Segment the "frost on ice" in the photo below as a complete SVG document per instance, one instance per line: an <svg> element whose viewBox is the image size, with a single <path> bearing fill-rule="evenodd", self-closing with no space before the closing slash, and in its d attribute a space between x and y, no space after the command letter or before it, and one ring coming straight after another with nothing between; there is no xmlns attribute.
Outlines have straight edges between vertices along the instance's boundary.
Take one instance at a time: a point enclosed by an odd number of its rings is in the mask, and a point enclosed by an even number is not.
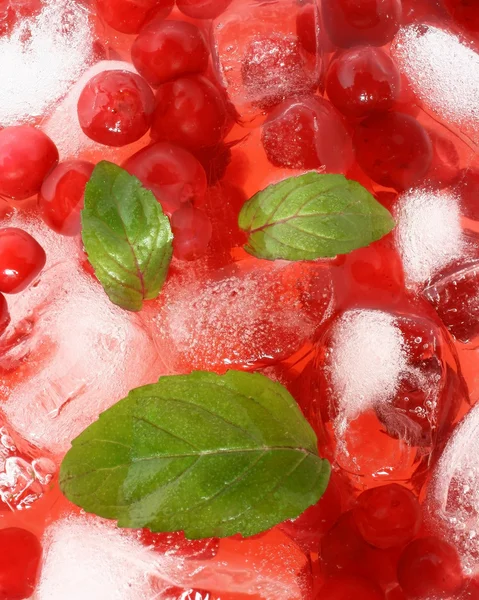
<svg viewBox="0 0 479 600"><path fill-rule="evenodd" d="M475 142L479 142L479 55L467 46L454 34L440 28L428 25L410 25L400 30L391 51L402 73L406 75L414 91L421 101L424 107L429 109L445 122L454 126Z"/></svg>
<svg viewBox="0 0 479 600"><path fill-rule="evenodd" d="M33 235L43 246L47 254L47 263L38 280L20 294L8 296L11 323L0 341L0 394L2 398L1 410L12 429L31 444L55 454L62 454L69 448L70 442L102 412L127 394L130 389L156 380L163 373L159 366L154 344L135 315L122 310L112 304L94 278L84 271L80 263L78 240L57 235L36 219L19 216L4 224L20 227Z"/></svg>
<svg viewBox="0 0 479 600"><path fill-rule="evenodd" d="M47 0L38 16L23 20L16 25L10 36L0 36L0 71L2 75L2 82L0 88L0 126L14 125L42 116L60 98L67 92L72 83L76 81L92 61L92 50L93 36L86 7L73 0Z"/></svg>
<svg viewBox="0 0 479 600"><path fill-rule="evenodd" d="M467 246L462 230L458 197L452 191L440 191L424 188L417 188L404 193L399 199L396 210L396 222L395 237L398 250L402 260L407 284L411 287L423 286L435 275L443 269L458 259L463 259L467 254Z"/></svg>
<svg viewBox="0 0 479 600"><path fill-rule="evenodd" d="M479 556L479 408L477 404L463 419L448 442L434 471L429 488L425 506L430 520L458 550L465 568L469 572L473 572L477 567Z"/></svg>

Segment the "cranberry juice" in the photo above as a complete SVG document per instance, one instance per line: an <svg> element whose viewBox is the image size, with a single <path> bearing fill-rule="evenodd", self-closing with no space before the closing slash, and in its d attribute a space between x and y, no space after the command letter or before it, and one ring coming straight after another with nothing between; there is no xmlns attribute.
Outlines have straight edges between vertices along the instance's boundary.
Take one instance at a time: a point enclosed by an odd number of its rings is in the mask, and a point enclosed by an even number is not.
<svg viewBox="0 0 479 600"><path fill-rule="evenodd" d="M54 39L50 95L43 92L41 79L19 89L19 97L0 117L0 234L0 599L183 600L463 600L479 598L479 448L477 441L479 274L479 121L477 114L479 70L479 5L461 0L175 0L8 0L0 10L0 44L9 62L16 51L25 68L49 49L35 50L36 40ZM189 540L182 532L152 533L148 530L125 530L76 508L62 495L57 480L59 465L72 440L132 388L155 382L161 375L189 373L199 369L223 374L229 369L259 372L287 387L316 434L320 454L332 463L331 479L323 497L301 515L256 536ZM237 224L243 203L267 186L308 171L342 174L364 186L394 217L396 228L374 244L334 258L295 262L258 260L243 249L247 237ZM84 251L81 235L85 188L96 164L104 159L118 164L151 191L172 223L173 257L164 290L137 313L128 313L110 304Z"/></svg>

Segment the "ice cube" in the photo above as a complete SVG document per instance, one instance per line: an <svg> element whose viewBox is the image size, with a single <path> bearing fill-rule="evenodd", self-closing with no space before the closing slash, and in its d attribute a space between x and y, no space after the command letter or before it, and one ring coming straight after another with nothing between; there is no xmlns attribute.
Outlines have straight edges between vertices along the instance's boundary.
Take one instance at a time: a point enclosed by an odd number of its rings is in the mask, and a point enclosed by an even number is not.
<svg viewBox="0 0 479 600"><path fill-rule="evenodd" d="M219 80L223 84L243 123L248 126L255 125L264 117L265 111L286 98L310 91L316 87L321 62L318 53L310 52L304 47L304 40L301 36L301 20L297 21L301 7L293 0L280 0L276 2L262 2L234 0L228 7L213 23L211 29L213 53L213 62L216 67ZM318 20L316 3L312 3L313 29Z"/></svg>
<svg viewBox="0 0 479 600"><path fill-rule="evenodd" d="M425 507L429 521L451 542L455 544L460 554L464 567L468 573L478 573L479 553L479 405L475 405L458 425L448 442L434 470L428 489Z"/></svg>
<svg viewBox="0 0 479 600"><path fill-rule="evenodd" d="M0 70L2 74L2 83L0 87L0 125L5 126L33 120L45 114L81 75L93 59L93 37L89 14L84 5L72 0L46 0L41 11L37 16L19 21L11 33L0 37Z"/></svg>
<svg viewBox="0 0 479 600"><path fill-rule="evenodd" d="M445 333L435 322L417 314L365 309L351 309L339 315L325 332L319 343L310 381L311 404L307 410L309 418L317 430L322 452L350 474L356 486L365 487L383 482L414 480L413 474L421 472L421 466L434 451L437 443L451 427L459 405L465 393L462 380L458 374L458 367Z"/></svg>
<svg viewBox="0 0 479 600"><path fill-rule="evenodd" d="M43 246L47 254L47 264L37 281L20 294L8 296L11 324L0 340L0 388L2 395L1 409L11 427L24 439L55 454L62 454L69 448L70 442L104 410L126 395L130 389L156 380L163 371L159 365L154 344L142 326L138 316L124 311L112 304L97 281L83 270L79 258L79 240L56 235L36 218L17 215L4 224L21 227L33 235Z"/></svg>
<svg viewBox="0 0 479 600"><path fill-rule="evenodd" d="M479 142L479 108L477 100L479 96L479 55L456 35L438 27L426 24L413 24L400 29L391 50L401 72L405 74L417 96L425 109L436 114L442 121L454 127L475 143Z"/></svg>
<svg viewBox="0 0 479 600"><path fill-rule="evenodd" d="M160 300L160 306L146 307L145 313L160 356L171 370L179 372L195 369L224 370L231 367L248 369L273 363L291 356L313 337L320 324L330 313L333 303L331 277L328 267L322 264L298 264L279 262L272 263L248 259L189 282L179 279L170 282Z"/></svg>
<svg viewBox="0 0 479 600"><path fill-rule="evenodd" d="M77 111L77 105L80 94L88 81L97 74L107 70L121 70L136 73L134 67L129 62L113 60L103 60L88 68L71 88L66 96L54 109L51 115L42 125L43 130L54 140L63 159L81 156L82 159L97 162L101 160L109 160L118 164L147 144L149 140L136 142L120 148L112 148L93 141L83 133L78 120ZM68 128L64 124L68 122Z"/></svg>
<svg viewBox="0 0 479 600"><path fill-rule="evenodd" d="M216 559L201 561L183 559L162 554L142 545L134 532L116 528L114 524L91 516L71 514L53 523L47 530L43 539L44 561L39 584L32 600L160 600L170 587L209 590L214 597L222 597L226 593L230 599L239 594L242 599L252 595L255 599L300 600L311 597L311 589L308 595L302 595L302 590L307 586L305 572L308 566L307 558L291 540L279 531L270 532L258 539L246 540L225 539Z"/></svg>
<svg viewBox="0 0 479 600"><path fill-rule="evenodd" d="M468 247L461 226L460 210L458 197L450 190L436 190L425 188L417 188L404 193L399 199L395 212L397 225L394 234L398 251L402 259L407 285L412 288L424 287L433 276L456 260L465 258L468 253Z"/></svg>

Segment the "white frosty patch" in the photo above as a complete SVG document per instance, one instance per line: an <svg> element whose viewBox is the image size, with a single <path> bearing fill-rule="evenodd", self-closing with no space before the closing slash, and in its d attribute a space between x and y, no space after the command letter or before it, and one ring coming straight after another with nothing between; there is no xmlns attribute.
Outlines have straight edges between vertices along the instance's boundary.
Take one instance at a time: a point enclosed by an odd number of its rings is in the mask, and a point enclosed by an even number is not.
<svg viewBox="0 0 479 600"><path fill-rule="evenodd" d="M412 287L427 283L431 277L457 259L463 257L467 249L461 226L459 204L458 198L451 192L445 191L441 192L420 188L405 193L399 200L396 211L397 223L395 234L397 247L403 263L407 283Z"/></svg>
<svg viewBox="0 0 479 600"><path fill-rule="evenodd" d="M445 121L456 126L479 142L479 55L462 43L456 35L442 29L427 25L412 25L401 29L396 38L392 53L400 69L408 78L414 91L425 106L435 112Z"/></svg>
<svg viewBox="0 0 479 600"><path fill-rule="evenodd" d="M477 404L466 416L456 429L449 441L435 469L426 500L426 506L429 517L440 529L447 539L456 545L460 553L465 569L470 572L477 571L479 554L479 407Z"/></svg>
<svg viewBox="0 0 479 600"><path fill-rule="evenodd" d="M393 399L399 383L401 373L405 371L407 364L407 357L403 345L403 336L394 316L378 310L352 310L344 313L334 326L332 333L333 341L330 351L331 353L329 369L334 391L339 403L338 433L342 433L347 424L369 409L380 403L389 402Z"/></svg>
<svg viewBox="0 0 479 600"><path fill-rule="evenodd" d="M0 37L0 70L2 77L0 88L0 125L4 126L17 124L42 115L62 96L67 92L71 84L78 79L92 59L92 35L88 13L85 7L72 0L49 0L38 16L21 22L15 27L10 36Z"/></svg>

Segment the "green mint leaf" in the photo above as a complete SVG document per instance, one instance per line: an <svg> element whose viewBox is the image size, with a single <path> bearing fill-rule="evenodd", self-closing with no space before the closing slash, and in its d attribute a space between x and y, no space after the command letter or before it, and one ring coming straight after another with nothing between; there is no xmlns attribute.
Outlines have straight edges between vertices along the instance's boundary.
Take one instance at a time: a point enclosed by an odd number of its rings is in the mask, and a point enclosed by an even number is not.
<svg viewBox="0 0 479 600"><path fill-rule="evenodd" d="M243 205L239 218L239 226L249 235L245 250L256 257L270 260L283 259L292 261L317 259L348 253L355 249L366 246L390 232L395 224L391 215L362 185L341 175L310 172L298 177L290 177L259 192Z"/></svg>
<svg viewBox="0 0 479 600"><path fill-rule="evenodd" d="M292 397L284 387L260 374L230 371L222 376L206 372L194 372L188 375L161 377L158 383L132 390L127 397L100 415L99 419L74 440L61 465L60 486L67 498L87 511L102 517L116 520L120 527L144 528L163 532L183 530L189 538L222 537L239 533L249 537L287 519L294 518L319 499L326 488L330 471L329 463L318 456L316 436Z"/></svg>
<svg viewBox="0 0 479 600"><path fill-rule="evenodd" d="M163 214L161 206L150 191L144 189L138 179L130 175L123 169L112 163L103 160L95 168L85 190L85 204L81 214L83 243L89 259L101 284L112 302L127 310L136 311L141 310L143 300L156 298L166 277L172 253L172 233L168 218Z"/></svg>

